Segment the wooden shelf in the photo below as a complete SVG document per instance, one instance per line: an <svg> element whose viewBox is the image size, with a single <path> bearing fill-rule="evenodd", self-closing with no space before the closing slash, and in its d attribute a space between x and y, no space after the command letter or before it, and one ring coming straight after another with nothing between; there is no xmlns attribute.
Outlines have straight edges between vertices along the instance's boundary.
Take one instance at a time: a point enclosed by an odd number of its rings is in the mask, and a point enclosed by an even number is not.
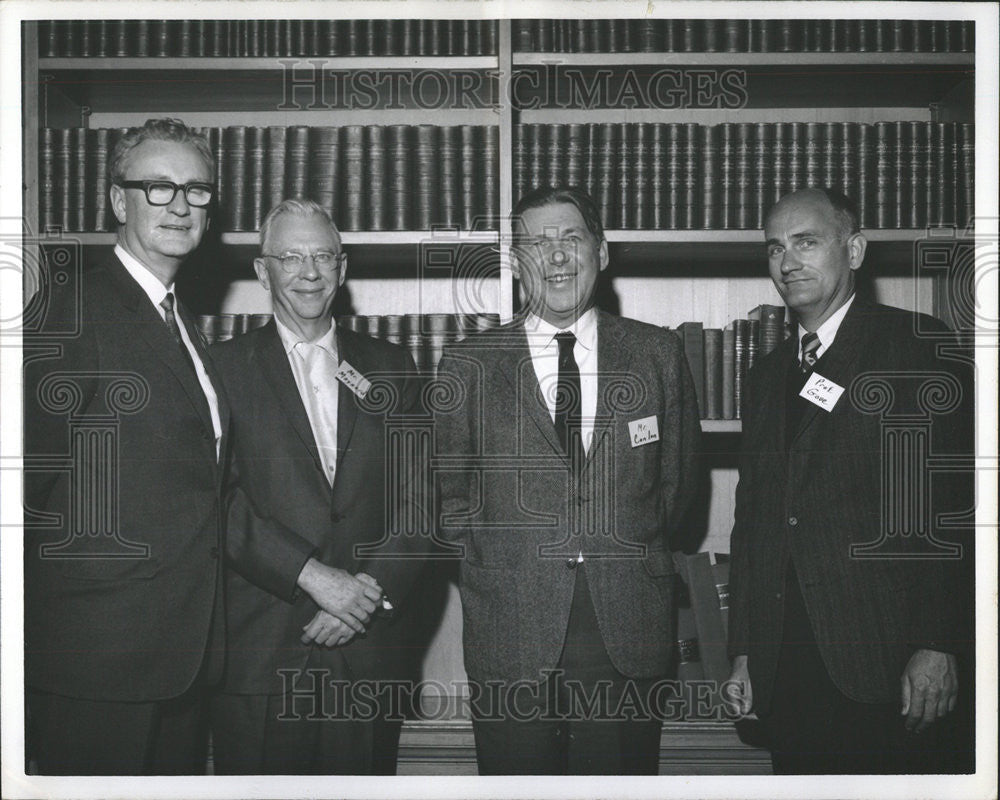
<svg viewBox="0 0 1000 800"><path fill-rule="evenodd" d="M381 231L341 232L342 244L351 246L362 245L401 246L450 244L496 246L498 242L498 234L494 231L463 231L437 230L435 231ZM112 232L89 232L73 233L50 234L53 238L61 242L72 241L85 245L113 245L116 240L116 234ZM259 246L259 236L258 232L227 232L221 234L221 244L237 246Z"/></svg>
<svg viewBox="0 0 1000 800"><path fill-rule="evenodd" d="M809 65L832 66L850 65L873 66L915 66L962 67L975 65L974 53L854 52L711 52L707 53L681 52L581 53L551 52L513 52L513 65L544 65L556 63L566 66L646 65L669 66L776 66L798 67Z"/></svg>
<svg viewBox="0 0 1000 800"><path fill-rule="evenodd" d="M283 72L289 64L305 66L320 61L323 69L347 70L376 69L380 71L411 69L488 69L497 65L497 56L366 56L362 57L320 56L226 57L153 57L96 58L40 58L38 62L40 71L98 71L105 70L135 72L148 70L221 71L246 70Z"/></svg>
<svg viewBox="0 0 1000 800"><path fill-rule="evenodd" d="M703 433L740 433L742 429L741 420L736 419L732 420L704 419L701 422L701 428Z"/></svg>

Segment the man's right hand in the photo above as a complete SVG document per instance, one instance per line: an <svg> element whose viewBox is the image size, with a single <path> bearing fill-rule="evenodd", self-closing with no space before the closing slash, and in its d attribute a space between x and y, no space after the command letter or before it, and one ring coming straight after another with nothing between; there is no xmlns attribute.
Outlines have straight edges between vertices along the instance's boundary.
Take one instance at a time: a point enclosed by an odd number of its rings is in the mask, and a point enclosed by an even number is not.
<svg viewBox="0 0 1000 800"><path fill-rule="evenodd" d="M749 716L753 703L753 693L747 664L749 658L745 655L740 655L735 657L729 679L722 694L729 711L735 716L740 718Z"/></svg>
<svg viewBox="0 0 1000 800"><path fill-rule="evenodd" d="M317 604L320 608L339 619L357 633L364 633L366 624L381 601L382 593L381 587L359 580L343 570L325 565L311 557L306 563L299 575L298 584Z"/></svg>

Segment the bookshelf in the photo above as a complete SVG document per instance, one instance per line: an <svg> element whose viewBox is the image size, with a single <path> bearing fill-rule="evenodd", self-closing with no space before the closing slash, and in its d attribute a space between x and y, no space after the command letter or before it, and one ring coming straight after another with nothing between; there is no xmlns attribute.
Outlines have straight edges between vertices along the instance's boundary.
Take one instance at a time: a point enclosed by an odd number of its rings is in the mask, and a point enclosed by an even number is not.
<svg viewBox="0 0 1000 800"><path fill-rule="evenodd" d="M846 125L972 123L975 58L969 27L838 20L828 30L804 21L698 25L662 20L662 28L637 28L637 21L497 21L476 54L372 54L355 45L351 55L290 47L271 55L206 55L190 44L186 54L136 55L135 41L118 56L81 56L80 28L70 37L68 20L55 31L44 22L23 25L25 211L29 230L41 232L42 247L73 241L85 260L110 251L115 239L110 231L46 232L42 226L39 132L42 128L114 128L137 124L152 116L176 116L197 127L481 126L495 129L495 184L484 229L457 226L402 230L344 230L350 268L348 314L487 313L509 320L519 305L509 265L509 213L516 200L516 137L527 126L789 124ZM606 230L612 262L598 302L626 316L673 328L690 319L720 329L759 304L781 304L766 274L762 231L757 227L624 228L612 225ZM251 264L258 245L254 230L223 230L213 235L192 261L188 301L198 313L267 313L270 301L253 279ZM870 244L865 266L879 301L931 313L943 311L935 278L915 274L914 249L926 233L918 226L865 227ZM739 742L731 724L715 721L670 722L664 729L662 769L714 774L769 771L766 755ZM703 420L711 476L693 547L728 553L740 420ZM458 774L475 769L469 723L460 716L409 721L404 728L400 772L410 774ZM465 680L461 660L461 614L456 587L450 583L429 629L424 675L443 687ZM426 271L428 246L462 252L477 265L473 275L458 280ZM463 41L440 22L415 21L418 38ZM648 92L656 78L684 90L674 106ZM570 52L573 42L617 43L618 52ZM185 21L166 28L151 20L147 28L169 44ZM304 36L293 22L271 20L290 36ZM718 90L724 75L737 90L735 99ZM631 34L659 50L627 45ZM768 35L781 47L759 51ZM848 49L868 36L869 50Z"/></svg>

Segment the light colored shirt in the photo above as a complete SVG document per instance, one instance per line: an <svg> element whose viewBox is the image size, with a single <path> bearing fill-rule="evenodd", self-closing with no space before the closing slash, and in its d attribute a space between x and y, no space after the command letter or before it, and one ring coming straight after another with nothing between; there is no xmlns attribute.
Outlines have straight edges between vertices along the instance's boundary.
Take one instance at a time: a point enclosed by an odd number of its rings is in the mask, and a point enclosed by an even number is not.
<svg viewBox="0 0 1000 800"><path fill-rule="evenodd" d="M298 391L308 416L325 475L330 485L334 482L337 460L337 418L339 406L339 383L335 377L339 364L335 327L331 324L330 330L314 342L307 342L275 318L277 329L294 377Z"/></svg>
<svg viewBox="0 0 1000 800"><path fill-rule="evenodd" d="M525 329L534 370L551 419L555 421L555 403L557 394L559 345L555 338L556 334L566 329L576 336L573 354L580 372L581 396L581 438L585 451L589 453L594 431L598 389L597 313L591 307L568 328L560 329L530 313L525 318Z"/></svg>
<svg viewBox="0 0 1000 800"><path fill-rule="evenodd" d="M817 329L816 333L819 338L820 344L815 353L817 361L833 343L845 316L857 295L852 294L850 298ZM800 323L798 327L799 349L798 357L800 362L802 358L802 337L807 331Z"/></svg>
<svg viewBox="0 0 1000 800"><path fill-rule="evenodd" d="M166 325L165 311L161 304L168 293L176 295L174 283L166 286L148 269L119 244L115 246L114 252L130 275L138 284L151 301L156 312ZM219 411L217 395L200 357L190 338L186 325L181 322L177 326L184 345L190 355L195 368L197 378L208 404L215 438L217 459L220 455L221 439L221 419ZM181 314L175 310L175 316L180 320Z"/></svg>

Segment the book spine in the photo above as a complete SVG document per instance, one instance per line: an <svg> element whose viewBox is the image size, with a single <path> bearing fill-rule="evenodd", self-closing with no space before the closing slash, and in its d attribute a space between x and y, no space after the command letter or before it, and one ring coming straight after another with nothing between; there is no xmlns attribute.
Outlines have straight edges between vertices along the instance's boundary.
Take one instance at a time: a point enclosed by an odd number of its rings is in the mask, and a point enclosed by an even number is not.
<svg viewBox="0 0 1000 800"><path fill-rule="evenodd" d="M748 357L748 320L738 319L732 322L734 333L734 410L736 419L741 419L742 414L743 388L745 384L748 367L747 363Z"/></svg>
<svg viewBox="0 0 1000 800"><path fill-rule="evenodd" d="M310 130L309 126L290 126L287 131L286 172L286 196L292 198L302 198L307 196L309 183Z"/></svg>
<svg viewBox="0 0 1000 800"><path fill-rule="evenodd" d="M339 197L341 210L340 216L343 231L363 231L365 206L364 163L364 130L362 126L353 125L340 127L340 147L343 159L342 165L344 178Z"/></svg>
<svg viewBox="0 0 1000 800"><path fill-rule="evenodd" d="M439 201L440 223L447 227L457 227L460 223L459 192L460 182L458 152L458 132L456 126L440 126L437 130L438 137Z"/></svg>
<svg viewBox="0 0 1000 800"><path fill-rule="evenodd" d="M732 227L739 229L746 229L751 227L751 221L755 219L753 196L753 139L754 127L749 123L738 123L736 127L735 146L735 168L734 172L735 190L735 203L733 208L734 214L732 221Z"/></svg>
<svg viewBox="0 0 1000 800"><path fill-rule="evenodd" d="M499 230L500 216L500 170L499 147L499 128L493 124L481 128L481 176L482 196L481 204L482 212L485 216L485 227L490 230Z"/></svg>
<svg viewBox="0 0 1000 800"><path fill-rule="evenodd" d="M892 186L894 157L893 150L892 123L881 122L874 125L874 182L875 204L873 215L876 229L891 228L895 220L895 194Z"/></svg>
<svg viewBox="0 0 1000 800"><path fill-rule="evenodd" d="M893 167L891 177L894 193L894 214L890 219L891 226L898 229L908 227L910 220L910 208L912 195L911 188L908 183L910 177L909 170L909 165L912 155L912 149L911 130L909 124L904 122L894 122L891 127L893 139L892 144Z"/></svg>
<svg viewBox="0 0 1000 800"><path fill-rule="evenodd" d="M389 229L397 231L409 230L412 226L412 219L410 199L410 192L412 185L412 167L410 156L413 147L410 127L405 125L394 125L388 127L387 137L388 141L388 180L389 202L388 215Z"/></svg>
<svg viewBox="0 0 1000 800"><path fill-rule="evenodd" d="M541 130L543 142L542 147L544 154L544 169L542 184L549 186L558 186L562 184L566 168L566 131L565 126L558 124L547 124L542 126Z"/></svg>
<svg viewBox="0 0 1000 800"><path fill-rule="evenodd" d="M616 180L613 196L613 219L612 228L635 229L635 210L634 195L635 177L632 167L634 162L635 142L635 126L628 123L618 123L617 127L618 148L614 151L616 164L615 168Z"/></svg>
<svg viewBox="0 0 1000 800"><path fill-rule="evenodd" d="M722 329L707 328L703 330L704 338L704 379L705 407L704 418L709 419L722 419Z"/></svg>
<svg viewBox="0 0 1000 800"><path fill-rule="evenodd" d="M263 209L265 214L281 202L284 198L284 182L286 155L286 128L279 126L271 126L266 129L266 156Z"/></svg>
<svg viewBox="0 0 1000 800"><path fill-rule="evenodd" d="M64 232L72 230L71 223L72 212L71 208L72 196L71 192L72 172L71 136L70 129L61 128L55 130L54 135L55 193L55 215L57 226Z"/></svg>
<svg viewBox="0 0 1000 800"><path fill-rule="evenodd" d="M688 230L702 227L701 193L702 171L706 166L700 156L699 142L704 128L693 123L683 123L682 178L683 202L681 206L683 216L681 228Z"/></svg>
<svg viewBox="0 0 1000 800"><path fill-rule="evenodd" d="M953 135L954 146L952 151L958 154L954 170L957 183L961 190L957 198L958 213L957 220L958 224L964 227L972 224L975 213L975 136L974 125L970 123L959 123Z"/></svg>
<svg viewBox="0 0 1000 800"><path fill-rule="evenodd" d="M735 333L732 327L728 327L722 331L722 349L721 353L722 365L722 373L721 380L722 418L728 420L735 419L735 409L734 405L735 397Z"/></svg>
<svg viewBox="0 0 1000 800"><path fill-rule="evenodd" d="M764 218L772 203L773 161L773 153L771 132L772 126L768 123L756 123L754 127L753 140L753 185L751 205L752 213L751 220L751 227L762 230L764 226Z"/></svg>
<svg viewBox="0 0 1000 800"><path fill-rule="evenodd" d="M616 172L616 161L614 156L616 149L620 144L617 126L611 123L600 123L597 132L597 172L595 182L596 194L594 198L598 207L602 219L607 228L615 228L618 223L618 217L614 200L615 195L614 190L618 184Z"/></svg>
<svg viewBox="0 0 1000 800"><path fill-rule="evenodd" d="M414 128L415 149L414 154L414 168L413 199L411 204L414 221L418 230L430 230L438 220L436 204L439 198L436 147L437 129L430 125L419 125Z"/></svg>
<svg viewBox="0 0 1000 800"><path fill-rule="evenodd" d="M927 194L930 188L927 181L930 164L931 143L928 139L930 131L930 124L921 122L909 122L907 138L910 146L910 157L907 162L908 170L909 200L907 228L923 228L927 227L929 206Z"/></svg>
<svg viewBox="0 0 1000 800"><path fill-rule="evenodd" d="M364 159L366 178L366 184L363 196L366 208L367 231L383 231L388 229L386 214L387 187L385 182L386 164L385 127L380 125L369 125L364 128Z"/></svg>
<svg viewBox="0 0 1000 800"><path fill-rule="evenodd" d="M527 162L528 156L526 135L530 126L521 123L517 123L512 126L512 147L511 160L512 182L512 197L515 204L527 193L528 177L528 171ZM521 23L525 21L515 21Z"/></svg>
<svg viewBox="0 0 1000 800"><path fill-rule="evenodd" d="M482 127L462 124L459 129L459 146L458 167L460 182L459 206L461 210L461 224L463 229L471 231L475 225L477 215L482 214L482 205L479 199L479 194L482 184L482 177L479 168L481 162L480 153L482 149Z"/></svg>
<svg viewBox="0 0 1000 800"><path fill-rule="evenodd" d="M231 126L224 130L224 156L221 166L221 182L227 189L228 201L224 210L225 218L225 229L231 231L242 231L247 230L246 202L247 198L246 185L246 146L247 130L245 126Z"/></svg>
<svg viewBox="0 0 1000 800"><path fill-rule="evenodd" d="M649 211L647 226L655 230L662 230L671 227L669 217L670 201L666 179L667 157L667 133L668 125L664 123L651 123L650 128L649 153L647 162L649 166Z"/></svg>
<svg viewBox="0 0 1000 800"><path fill-rule="evenodd" d="M650 197L650 176L649 172L651 140L650 123L637 123L632 126L633 139L631 144L632 162L630 166L632 190L632 197L630 219L633 227L640 229L648 229L650 225L651 214Z"/></svg>
<svg viewBox="0 0 1000 800"><path fill-rule="evenodd" d="M70 178L68 201L69 209L67 230L74 231L84 231L88 214L91 209L93 197L87 182L87 128L77 127L69 129L70 168L69 172Z"/></svg>
<svg viewBox="0 0 1000 800"><path fill-rule="evenodd" d="M56 142L60 135L56 129L45 127L40 130L39 159L39 226L41 234L59 227L59 213L57 207L57 199L56 186L58 171L56 163L57 153Z"/></svg>
<svg viewBox="0 0 1000 800"><path fill-rule="evenodd" d="M720 687L729 678L730 670L725 629L720 611L718 590L709 552L703 552L687 556L687 566L690 579L690 589L700 648L701 659L705 677Z"/></svg>
<svg viewBox="0 0 1000 800"><path fill-rule="evenodd" d="M108 163L110 135L109 129L103 128L89 131L87 148L88 152L87 183L88 193L93 199L91 210L85 222L85 230L100 232L112 230L109 195Z"/></svg>
<svg viewBox="0 0 1000 800"><path fill-rule="evenodd" d="M312 128L310 138L311 153L309 159L308 196L329 213L332 219L337 222L339 214L336 199L336 188L340 183L339 169L340 165L340 136L338 128L326 126Z"/></svg>

